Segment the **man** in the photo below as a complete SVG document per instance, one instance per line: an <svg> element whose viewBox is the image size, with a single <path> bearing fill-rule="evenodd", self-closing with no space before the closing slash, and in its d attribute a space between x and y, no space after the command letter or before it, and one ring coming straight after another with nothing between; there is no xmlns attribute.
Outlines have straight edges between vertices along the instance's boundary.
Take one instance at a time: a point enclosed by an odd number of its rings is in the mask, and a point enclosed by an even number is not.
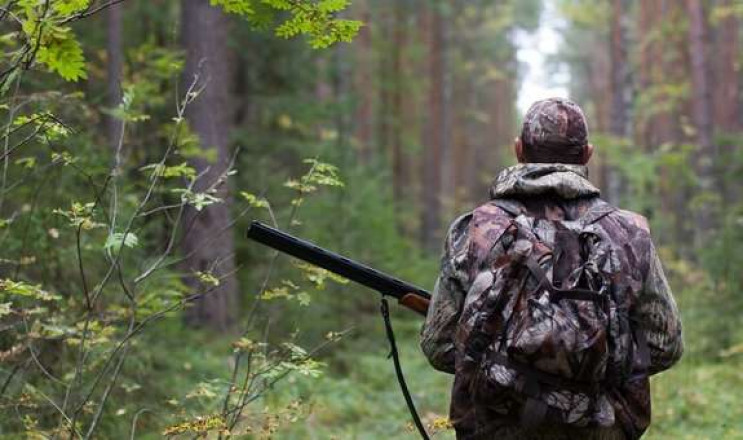
<svg viewBox="0 0 743 440"><path fill-rule="evenodd" d="M680 358L683 350L678 310L650 237L647 220L638 214L613 208L599 198L600 191L587 180L587 164L593 151L584 115L577 105L566 99L554 98L534 103L526 114L521 135L515 142L515 152L519 164L502 171L490 191L491 201L454 221L448 232L441 269L422 332L421 347L435 369L455 374L450 416L459 440L522 439L631 439L640 437L650 423L650 401L648 376L669 368ZM489 383L473 381L472 377L483 373L483 366L467 367L467 363L479 362L468 356L467 339L475 315L467 313L487 289L493 290L503 272L493 269L504 266L505 251L498 253L497 249L509 247L502 239L517 221L536 225L539 221L577 223L590 214L593 228L598 228L616 252L610 259L620 272L613 279L622 281L626 293L627 324L624 330L611 329L606 332L616 338L628 337L627 357L632 357L629 374L623 379L606 377L587 401L596 406L605 403L600 416L576 422L567 418L556 424L545 415L555 410L540 402L527 411L528 391L515 385L513 406L487 405ZM510 368L502 371L517 377L535 369L534 365L514 369ZM560 382L547 382L530 395L538 396L551 386L559 392ZM520 419L513 410L529 416ZM518 320L517 307L512 312Z"/></svg>

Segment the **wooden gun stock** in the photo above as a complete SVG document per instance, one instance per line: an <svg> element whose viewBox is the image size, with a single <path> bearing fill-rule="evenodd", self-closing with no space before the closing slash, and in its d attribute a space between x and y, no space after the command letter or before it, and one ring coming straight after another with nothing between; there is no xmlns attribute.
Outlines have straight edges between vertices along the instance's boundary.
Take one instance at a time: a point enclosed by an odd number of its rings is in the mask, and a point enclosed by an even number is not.
<svg viewBox="0 0 743 440"><path fill-rule="evenodd" d="M430 300L419 295L410 293L400 297L398 303L424 316L426 316L430 302Z"/></svg>

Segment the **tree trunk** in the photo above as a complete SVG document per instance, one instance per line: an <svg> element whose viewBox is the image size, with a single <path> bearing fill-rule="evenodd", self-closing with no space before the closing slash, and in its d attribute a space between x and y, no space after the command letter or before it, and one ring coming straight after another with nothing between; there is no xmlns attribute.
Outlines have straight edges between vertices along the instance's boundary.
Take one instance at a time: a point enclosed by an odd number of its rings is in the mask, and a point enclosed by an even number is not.
<svg viewBox="0 0 743 440"><path fill-rule="evenodd" d="M733 13L721 20L716 31L715 65L716 69L714 93L715 111L714 120L723 133L734 133L740 130L741 124L741 113L740 98L741 100L739 59L740 49L740 32L739 19ZM722 0L720 7L732 7L732 0Z"/></svg>
<svg viewBox="0 0 743 440"><path fill-rule="evenodd" d="M688 54L688 37L680 32L670 32L669 29L678 29L686 11L684 2L670 2L666 0L650 0L640 2L640 29L639 42L642 49L641 54L639 78L639 87L645 94L667 83L677 85L686 82L688 77L688 64L685 59ZM657 106L654 112L650 112L644 107L638 107L638 124L636 137L649 153L665 144L678 145L689 141L682 136L681 122L685 117L683 103L679 103L678 99L659 93L656 102L650 103L650 107ZM688 212L689 189L672 178L672 170L665 166L659 168L660 178L656 189L660 206L657 212L670 215L669 227L659 229L656 233L661 242L672 242L684 244L692 234L688 227L687 217L684 213ZM663 30L663 38L658 37ZM673 99L677 101L666 102Z"/></svg>
<svg viewBox="0 0 743 440"><path fill-rule="evenodd" d="M447 47L447 62L445 92L444 98L446 142L442 162L442 193L445 218L450 218L458 213L464 204L462 200L467 191L465 173L472 172L467 161L470 156L469 148L471 139L467 132L469 119L474 112L468 101L475 69L464 65L468 62L474 63L474 56L470 48L469 34L475 26L466 20L463 2L449 0L446 35Z"/></svg>
<svg viewBox="0 0 743 440"><path fill-rule="evenodd" d="M108 107L112 109L118 107L121 101L122 95L121 87L123 75L123 37L122 32L123 10L123 4L115 4L107 8L107 29L106 33L107 67L107 101ZM123 122L115 117L109 115L106 118L108 140L112 150L117 150L121 141L123 126Z"/></svg>
<svg viewBox="0 0 743 440"><path fill-rule="evenodd" d="M405 159L405 154L403 140L403 101L405 74L403 67L404 48L406 43L405 21L406 13L405 5L400 1L394 5L393 37L392 58L392 81L391 114L394 118L388 123L391 130L390 140L392 151L393 189L395 202L400 208L404 208L408 184L406 180Z"/></svg>
<svg viewBox="0 0 743 440"><path fill-rule="evenodd" d="M390 37L393 32L393 17L392 6L386 2L378 6L375 30L379 32L375 37L373 44L377 62L377 90L378 96L375 108L375 125L374 142L380 157L385 159L389 163L390 154L391 124L394 117L392 113L394 62L393 43Z"/></svg>
<svg viewBox="0 0 743 440"><path fill-rule="evenodd" d="M354 67L354 83L357 102L355 108L354 137L358 145L358 158L361 165L369 165L372 157L373 127L373 104L372 63L372 36L371 32L372 20L369 1L360 1L359 19L364 23L356 39L355 48L355 56L357 60Z"/></svg>
<svg viewBox="0 0 743 440"><path fill-rule="evenodd" d="M689 57L691 64L692 94L692 114L697 136L698 148L695 157L696 170L699 181L698 192L705 199L715 191L715 162L718 157L713 138L713 98L710 80L710 63L707 56L708 48L708 42L707 19L703 7L702 0L686 0L687 13L689 18ZM698 209L696 217L696 236L698 245L703 245L705 237L708 237L713 225L714 214L709 203L704 203Z"/></svg>
<svg viewBox="0 0 743 440"><path fill-rule="evenodd" d="M202 192L217 184L216 195L224 201L211 205L199 212L191 207L187 209L183 224L183 243L185 282L194 292L208 290L207 294L196 300L191 308L187 310L187 322L192 325L205 326L221 331L229 329L236 311L238 284L235 276L234 239L230 219L230 196L224 175L229 166L230 156L228 137L230 126L229 95L230 83L229 55L227 45L229 20L220 10L209 5L209 0L182 0L181 33L186 54L186 64L184 72L184 87L188 87L197 76L200 82L206 86L194 102L187 107L186 116L191 128L198 136L204 150L216 149L216 161L211 163L202 157L189 159L190 163L201 175L193 191ZM220 279L219 286L202 285L194 275L195 272L211 273Z"/></svg>
<svg viewBox="0 0 743 440"><path fill-rule="evenodd" d="M628 12L631 5L629 0L612 0L612 16L610 30L610 76L611 100L609 114L609 131L618 140L624 141L632 138L632 119L630 113L633 95L630 63L628 57L628 35L629 17ZM612 166L604 169L607 199L616 204L620 203L623 187L621 175Z"/></svg>
<svg viewBox="0 0 743 440"><path fill-rule="evenodd" d="M421 189L423 202L421 236L423 245L430 250L436 249L440 244L438 239L441 225L442 160L446 141L444 93L445 81L445 61L444 57L445 47L444 29L445 23L436 1L425 9L428 32L426 44L428 68L427 112L423 136L423 168L422 172L423 184Z"/></svg>
<svg viewBox="0 0 743 440"><path fill-rule="evenodd" d="M719 20L715 32L715 56L713 61L715 69L714 84L714 104L715 113L714 118L716 129L724 135L736 134L740 132L742 126L740 101L741 97L740 65L739 56L741 48L740 43L740 28L739 19L734 13ZM735 202L740 191L740 179L731 178L730 173L719 173L725 177L720 179L720 191L725 205ZM739 143L725 135L725 142L718 146L720 153L728 157L733 154ZM733 0L722 0L717 7L728 8L733 6Z"/></svg>

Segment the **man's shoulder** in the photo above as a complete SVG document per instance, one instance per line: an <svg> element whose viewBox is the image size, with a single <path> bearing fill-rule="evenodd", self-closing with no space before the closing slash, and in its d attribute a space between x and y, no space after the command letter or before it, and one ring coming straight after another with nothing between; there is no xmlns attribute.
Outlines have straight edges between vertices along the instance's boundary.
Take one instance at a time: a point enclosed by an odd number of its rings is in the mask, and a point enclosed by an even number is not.
<svg viewBox="0 0 743 440"><path fill-rule="evenodd" d="M649 220L644 216L636 212L624 209L617 208L614 212L614 216L626 229L638 231L649 236L650 232Z"/></svg>
<svg viewBox="0 0 743 440"><path fill-rule="evenodd" d="M472 220L479 226L486 224L503 224L504 222L509 223L512 218L513 218L515 211L521 211L521 205L514 201L505 199L500 199L496 200L492 200L477 207L472 212Z"/></svg>
<svg viewBox="0 0 743 440"><path fill-rule="evenodd" d="M618 246L633 254L639 267L646 266L649 262L652 246L653 248L648 219L640 214L632 211L621 209L616 209L607 217L607 221L603 221L599 223L600 227L610 239L614 246Z"/></svg>
<svg viewBox="0 0 743 440"><path fill-rule="evenodd" d="M491 201L476 207L470 211L460 215L451 223L448 229L450 236L454 236L469 232L473 229L478 229L508 226L512 217L502 206Z"/></svg>
<svg viewBox="0 0 743 440"><path fill-rule="evenodd" d="M489 248L497 239L511 224L513 216L499 203L492 200L473 209L470 214L468 223L467 232L470 241L475 247L482 248Z"/></svg>
<svg viewBox="0 0 743 440"><path fill-rule="evenodd" d="M447 236L447 245L450 247L461 248L464 241L477 244L482 241L486 241L499 231L503 230L509 226L512 217L502 208L495 203L491 201L474 208L470 211L463 214L456 218L449 226Z"/></svg>

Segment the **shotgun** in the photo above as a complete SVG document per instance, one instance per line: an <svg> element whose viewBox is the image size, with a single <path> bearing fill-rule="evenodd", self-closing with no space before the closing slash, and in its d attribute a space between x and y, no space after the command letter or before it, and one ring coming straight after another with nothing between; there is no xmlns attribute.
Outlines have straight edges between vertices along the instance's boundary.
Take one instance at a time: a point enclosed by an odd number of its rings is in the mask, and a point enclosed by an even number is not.
<svg viewBox="0 0 743 440"><path fill-rule="evenodd" d="M397 298L400 304L425 316L430 302L430 294L423 289L350 259L322 248L310 242L298 238L257 221L253 221L247 233L247 237L266 246L327 270L385 295Z"/></svg>

